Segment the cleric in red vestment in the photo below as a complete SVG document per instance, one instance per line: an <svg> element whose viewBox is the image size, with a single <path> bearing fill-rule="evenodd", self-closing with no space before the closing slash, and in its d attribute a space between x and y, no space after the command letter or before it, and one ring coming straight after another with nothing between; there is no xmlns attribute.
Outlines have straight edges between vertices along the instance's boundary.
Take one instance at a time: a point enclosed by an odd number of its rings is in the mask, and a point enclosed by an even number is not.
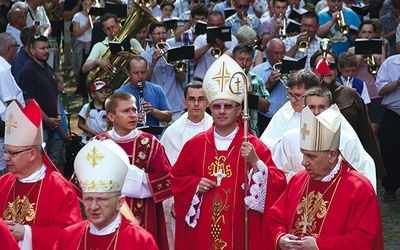
<svg viewBox="0 0 400 250"><path fill-rule="evenodd" d="M331 107L315 117L310 108L306 107L301 114L301 134L299 134L301 152L304 154L302 164L306 169L296 174L290 181L286 190L270 210L270 221L269 234L271 238L266 241L268 245L267 249L364 249L378 250L383 249L383 241L381 216L377 197L369 180L351 167L348 163L341 159L339 151L340 135L340 112Z"/></svg>
<svg viewBox="0 0 400 250"><path fill-rule="evenodd" d="M175 249L183 250L188 249L236 249L240 250L245 249L245 212L248 206L248 243L249 249L260 249L262 223L268 223L267 215L264 211L269 209L283 191L286 185L285 177L282 171L277 169L271 158L271 153L267 147L253 135L248 136L248 142L244 141L244 127L236 122L242 110L241 104L243 100L245 84L244 79L245 75L239 65L227 55L223 55L214 62L204 77L203 88L209 102L214 124L210 129L195 136L185 144L171 172L171 185L175 199L176 223L176 230ZM243 186L246 175L249 180L246 195Z"/></svg>
<svg viewBox="0 0 400 250"><path fill-rule="evenodd" d="M11 172L0 178L0 214L8 226L10 231L22 249L44 250L52 248L63 228L81 221L81 213L78 199L71 185L58 171L41 146L43 142L42 129L42 113L36 101L30 101L22 111L15 101L9 105L6 110L4 159Z"/></svg>
<svg viewBox="0 0 400 250"><path fill-rule="evenodd" d="M121 190L124 184L126 175L129 168L133 168L129 163L129 158L121 147L111 140L98 141L94 140L85 145L77 155L74 165L75 173L79 180L79 184L83 193L82 200L87 220L71 226L63 230L60 237L53 250L69 250L74 249L78 250L95 249L101 250L116 249L136 249L157 250L158 248L151 234L139 226L128 209L129 213L123 215L121 209L124 205L125 197L121 194ZM109 168L111 164L114 168Z"/></svg>

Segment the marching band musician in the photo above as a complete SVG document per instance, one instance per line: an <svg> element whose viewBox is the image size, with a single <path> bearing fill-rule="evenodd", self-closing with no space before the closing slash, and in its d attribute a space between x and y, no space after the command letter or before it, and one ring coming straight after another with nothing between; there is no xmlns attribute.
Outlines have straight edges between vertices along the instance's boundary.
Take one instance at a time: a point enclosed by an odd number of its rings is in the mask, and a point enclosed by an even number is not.
<svg viewBox="0 0 400 250"><path fill-rule="evenodd" d="M168 99L168 100L172 114L172 122L179 118L183 112L184 106L181 100L183 99L183 91L181 85L185 80L185 73L176 71L173 66L167 65L165 55L165 50L163 53L163 49L167 50L170 46L166 43L167 37L167 29L164 23L154 22L149 25L149 37L152 41L154 45L150 50L144 51L141 55L147 62L146 80L154 83L163 88ZM159 59L163 57L163 59Z"/></svg>
<svg viewBox="0 0 400 250"><path fill-rule="evenodd" d="M274 15L267 19L262 23L262 46L264 49L266 45L271 39L275 38L279 38L280 34L279 34L282 28L283 22L284 20L287 24L288 23L285 15L288 5L288 4L286 0L273 0L273 5L272 10L273 8Z"/></svg>
<svg viewBox="0 0 400 250"><path fill-rule="evenodd" d="M234 34L235 35L238 30L241 26L247 25L254 29L256 32L258 37L261 37L262 32L262 28L260 20L254 15L248 14L248 10L250 6L250 0L233 0L232 2L234 9L235 7L236 12L235 14L226 19L226 26L231 26L232 28L232 34Z"/></svg>

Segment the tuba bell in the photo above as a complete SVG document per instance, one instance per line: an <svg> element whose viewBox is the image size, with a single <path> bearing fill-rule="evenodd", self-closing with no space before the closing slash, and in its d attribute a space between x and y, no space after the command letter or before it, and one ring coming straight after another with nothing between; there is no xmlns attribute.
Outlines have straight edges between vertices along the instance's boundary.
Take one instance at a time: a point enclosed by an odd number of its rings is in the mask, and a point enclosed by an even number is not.
<svg viewBox="0 0 400 250"><path fill-rule="evenodd" d="M212 52L211 50L211 55L215 58L217 59L221 56L223 52L222 51L219 47L213 47Z"/></svg>
<svg viewBox="0 0 400 250"><path fill-rule="evenodd" d="M298 50L301 52L306 52L309 48L310 41L310 37L308 35L307 39L303 39L298 42Z"/></svg>
<svg viewBox="0 0 400 250"><path fill-rule="evenodd" d="M290 75L290 74L285 73L281 73L280 80L281 83L283 87L288 88L288 82ZM276 70L280 71L282 66L282 61L279 61L273 65L273 69Z"/></svg>
<svg viewBox="0 0 400 250"><path fill-rule="evenodd" d="M367 66L368 66L367 68L368 72L372 75L376 75L378 73L379 67L376 63L375 58L372 54L369 54L366 59L367 61Z"/></svg>
<svg viewBox="0 0 400 250"><path fill-rule="evenodd" d="M125 74L125 67L126 59L120 56L116 55L112 55L109 47L101 57L101 59L109 59L111 64L114 66L114 71L111 75L99 66L94 69L90 71L87 77L86 84L89 86L91 82L95 81L97 79L102 79L109 84L110 88L114 90L118 88L127 81L129 77ZM137 4L138 3L133 2L133 11L126 20L123 26L120 31L117 35L114 40L117 41L122 41L127 35L130 39L146 25L157 20L149 12Z"/></svg>
<svg viewBox="0 0 400 250"><path fill-rule="evenodd" d="M160 42L156 44L156 48L159 50L160 50L161 55L166 64L170 66L173 66L176 73L185 73L186 71L186 64L182 61L184 60L180 60L173 62L169 63L167 60L168 56L168 51L170 48L169 44L168 43L161 40Z"/></svg>

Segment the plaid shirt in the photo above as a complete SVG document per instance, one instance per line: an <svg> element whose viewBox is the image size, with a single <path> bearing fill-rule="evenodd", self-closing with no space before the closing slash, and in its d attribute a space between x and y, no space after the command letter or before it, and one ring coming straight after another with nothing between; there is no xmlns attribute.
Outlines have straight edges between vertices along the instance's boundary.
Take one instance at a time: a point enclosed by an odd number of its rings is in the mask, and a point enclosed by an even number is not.
<svg viewBox="0 0 400 250"><path fill-rule="evenodd" d="M236 13L228 18L225 23L227 27L228 26L231 26L232 28L232 34L235 35L237 31L242 25L241 20ZM250 20L252 27L259 37L263 36L262 35L262 28L260 20L255 16L250 14L248 16L249 21Z"/></svg>
<svg viewBox="0 0 400 250"><path fill-rule="evenodd" d="M269 93L265 86L263 79L259 76L249 71L248 75L251 85L253 89L253 93L263 99L268 100L269 100ZM249 114L250 114L250 118L249 123L250 123L250 127L255 133L258 138L260 136L260 132L257 125L258 119L258 111L253 109L250 109Z"/></svg>
<svg viewBox="0 0 400 250"><path fill-rule="evenodd" d="M309 47L307 51L305 52L301 52L297 50L297 51L294 57L295 59L299 59L305 56L306 55L307 57L305 67L305 69L310 70L311 67L310 62L311 57L319 48L320 50L320 44L321 38L317 37L316 37L309 43ZM298 35L295 36L286 38L284 42L286 50L286 52L290 50L297 42Z"/></svg>

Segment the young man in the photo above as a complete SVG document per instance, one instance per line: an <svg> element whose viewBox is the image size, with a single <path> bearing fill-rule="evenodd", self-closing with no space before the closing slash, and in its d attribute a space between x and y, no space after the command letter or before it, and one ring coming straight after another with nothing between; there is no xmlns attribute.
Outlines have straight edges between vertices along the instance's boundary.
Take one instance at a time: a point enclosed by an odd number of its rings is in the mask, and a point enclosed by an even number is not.
<svg viewBox="0 0 400 250"><path fill-rule="evenodd" d="M22 249L52 249L63 228L81 221L81 213L77 197L72 187L58 171L42 148L42 123L41 110L35 101L30 101L22 111L15 101L8 106L6 113L6 124L5 143L3 155L10 172L0 178L0 215L5 221L9 230Z"/></svg>
<svg viewBox="0 0 400 250"><path fill-rule="evenodd" d="M232 27L232 34L235 35L239 28L244 25L248 25L256 31L258 37L261 38L262 34L262 28L260 20L253 14L249 14L248 11L251 1L249 0L233 0L232 4L236 12L236 13L231 16L227 18L225 23L227 27L228 26Z"/></svg>
<svg viewBox="0 0 400 250"><path fill-rule="evenodd" d="M207 249L225 247L231 249L235 248L245 249L244 234L248 233L249 241L249 249L261 249L261 229L262 223L268 223L268 209L279 196L286 183L283 173L274 166L269 149L255 137L249 134L249 142L243 141L244 127L237 124L237 118L241 114L244 86L243 78L232 77L238 72L244 73L240 67L227 55L223 55L210 67L205 76L203 86L206 96L210 103L210 108L215 125L206 131L195 136L185 144L171 172L171 185L174 195L177 227L176 228L175 249ZM250 196L241 189L248 171L250 171L249 178L254 185L249 186ZM246 211L249 217L248 232L244 232L245 227L243 218Z"/></svg>
<svg viewBox="0 0 400 250"><path fill-rule="evenodd" d="M305 128L300 135L300 146L303 157L302 165L306 168L292 178L283 194L270 210L270 224L267 229L271 233L271 237L267 239L269 249L354 249L358 248L376 250L384 249L383 244L382 226L378 200L372 186L365 177L353 169L341 158L339 149L340 141L340 113L331 107L315 117L310 108L306 107L301 114L301 128Z"/></svg>
<svg viewBox="0 0 400 250"><path fill-rule="evenodd" d="M111 139L124 149L130 160L131 164L137 166L133 172L129 171L126 177L129 180L135 179L139 184L140 189L129 187L122 189L122 194L126 196L126 200L130 209L140 225L152 234L156 241L160 249L167 249L168 245L165 229L165 224L162 201L171 197L170 180L169 174L171 167L163 147L156 137L151 134L141 131L137 129L138 117L136 99L130 93L122 92L111 95L106 101L105 105L108 119L114 124L112 130L94 137L95 140Z"/></svg>
<svg viewBox="0 0 400 250"><path fill-rule="evenodd" d="M121 212L121 208L124 204L125 198L120 192L123 187L128 169L133 167L129 165L129 160L124 150L111 140L97 141L95 140L90 142L81 149L77 155L74 166L83 194L82 201L85 213L88 219L64 229L61 234L54 249L58 250L81 249L103 249L107 246L112 249L126 249L130 247L138 249L158 249L153 237L145 230L136 223L128 220Z"/></svg>
<svg viewBox="0 0 400 250"><path fill-rule="evenodd" d="M169 160L172 166L175 163L184 144L195 135L209 129L212 125L213 121L211 116L205 112L205 111L208 106L208 102L203 90L201 82L191 82L184 88L184 97L183 102L187 110L182 116L165 130L160 141L164 146ZM167 228L167 231L170 249L174 249L175 225L175 221L171 214L171 207L173 203L173 197L163 202Z"/></svg>
<svg viewBox="0 0 400 250"><path fill-rule="evenodd" d="M272 7L274 14L269 18L265 20L262 24L262 47L265 48L268 42L274 38L279 38L279 31L282 27L284 20L288 25L288 20L286 17L286 11L288 7L288 3L287 0L273 0L272 3Z"/></svg>

